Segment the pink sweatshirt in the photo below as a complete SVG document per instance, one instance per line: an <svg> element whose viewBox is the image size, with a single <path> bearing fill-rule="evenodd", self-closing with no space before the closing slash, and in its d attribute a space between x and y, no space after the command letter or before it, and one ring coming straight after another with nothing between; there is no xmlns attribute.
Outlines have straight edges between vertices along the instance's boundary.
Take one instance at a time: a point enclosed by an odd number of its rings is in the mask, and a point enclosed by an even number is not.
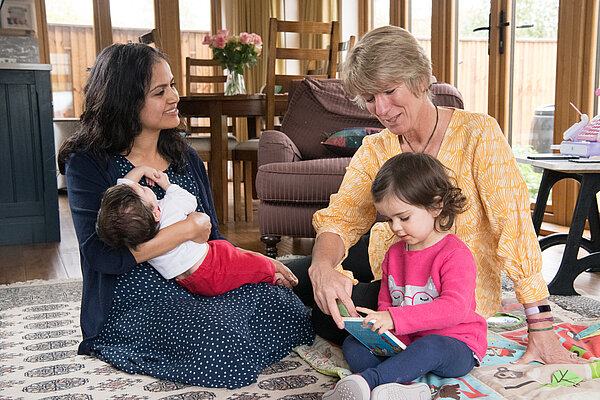
<svg viewBox="0 0 600 400"><path fill-rule="evenodd" d="M394 322L394 333L406 344L426 335L436 334L455 338L464 342L482 360L487 348L487 324L484 318L475 312L476 265L473 256L467 246L454 234L449 234L431 247L417 251L406 251L406 242L398 242L389 248L382 266L382 286L379 294L378 309L389 311Z"/></svg>

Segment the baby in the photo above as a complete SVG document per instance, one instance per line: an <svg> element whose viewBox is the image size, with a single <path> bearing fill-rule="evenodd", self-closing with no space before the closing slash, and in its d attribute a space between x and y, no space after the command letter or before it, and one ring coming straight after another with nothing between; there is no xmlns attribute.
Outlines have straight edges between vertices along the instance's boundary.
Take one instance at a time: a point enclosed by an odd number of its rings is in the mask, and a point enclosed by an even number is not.
<svg viewBox="0 0 600 400"><path fill-rule="evenodd" d="M141 166L133 169L105 192L98 216L96 229L99 237L104 243L114 248L126 247L135 249L138 245L152 239L159 230L184 219L197 208L197 198L178 185L171 184L166 174L153 168ZM214 240L202 243L188 241L162 255L147 261L166 279L173 279L193 293L208 296L215 296L234 289L244 284L264 282L290 287L297 285L297 278L282 264L257 253L251 252L237 248L225 240ZM143 177L150 186L157 184L165 191L164 199L158 200L151 188L137 184Z"/></svg>

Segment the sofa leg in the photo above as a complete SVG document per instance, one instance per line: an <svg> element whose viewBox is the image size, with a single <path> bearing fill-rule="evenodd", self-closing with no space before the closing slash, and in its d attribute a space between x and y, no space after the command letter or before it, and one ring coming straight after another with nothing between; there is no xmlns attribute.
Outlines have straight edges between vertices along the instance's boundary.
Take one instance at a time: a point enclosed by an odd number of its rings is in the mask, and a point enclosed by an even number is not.
<svg viewBox="0 0 600 400"><path fill-rule="evenodd" d="M281 239L281 236L268 236L264 235L266 236L261 236L260 240L266 245L266 253L265 251L266 256L273 258L276 258L278 252L277 247L277 243L279 243Z"/></svg>

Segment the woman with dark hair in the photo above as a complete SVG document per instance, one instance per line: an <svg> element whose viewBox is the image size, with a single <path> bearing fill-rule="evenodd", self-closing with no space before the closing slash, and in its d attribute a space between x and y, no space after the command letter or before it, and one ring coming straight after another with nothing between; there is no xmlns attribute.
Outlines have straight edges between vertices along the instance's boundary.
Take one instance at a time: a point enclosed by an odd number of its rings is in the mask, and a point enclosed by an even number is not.
<svg viewBox="0 0 600 400"><path fill-rule="evenodd" d="M157 378L200 386L237 388L254 382L262 369L286 356L293 347L312 342L314 336L304 307L290 289L266 284L246 285L217 297L194 296L172 280L163 279L146 261L169 251L187 240L199 242L223 238L219 231L205 167L197 154L182 138L177 106L179 98L169 66L163 54L144 44L115 44L106 48L98 55L85 88L85 104L80 130L61 147L58 158L60 172L66 174L69 201L79 244L83 281L81 324L83 339L79 347L79 354L93 355L128 373L146 374ZM136 166L148 166L166 173L170 181L181 186L197 198L198 208L184 220L160 230L155 237L133 249L114 250L99 241L95 227L103 192ZM160 199L165 192L157 186L150 187Z"/></svg>

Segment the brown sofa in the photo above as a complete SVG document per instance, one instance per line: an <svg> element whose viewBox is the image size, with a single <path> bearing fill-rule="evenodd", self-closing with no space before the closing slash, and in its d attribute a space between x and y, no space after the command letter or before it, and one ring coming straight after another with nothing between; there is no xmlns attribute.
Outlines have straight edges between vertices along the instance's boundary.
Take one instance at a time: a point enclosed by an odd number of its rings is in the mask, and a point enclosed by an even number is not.
<svg viewBox="0 0 600 400"><path fill-rule="evenodd" d="M354 103L347 95L340 80L307 78L293 83L288 108L280 131L269 130L262 132L259 142L256 188L259 200L259 224L261 239L266 244L266 254L274 258L277 254L277 244L282 236L303 237L316 237L312 225L313 212L328 206L330 195L337 192L351 158L338 156L321 144L329 135L345 128L360 127L382 127L379 121ZM433 83L434 104L463 108L462 98L456 87L443 83Z"/></svg>

